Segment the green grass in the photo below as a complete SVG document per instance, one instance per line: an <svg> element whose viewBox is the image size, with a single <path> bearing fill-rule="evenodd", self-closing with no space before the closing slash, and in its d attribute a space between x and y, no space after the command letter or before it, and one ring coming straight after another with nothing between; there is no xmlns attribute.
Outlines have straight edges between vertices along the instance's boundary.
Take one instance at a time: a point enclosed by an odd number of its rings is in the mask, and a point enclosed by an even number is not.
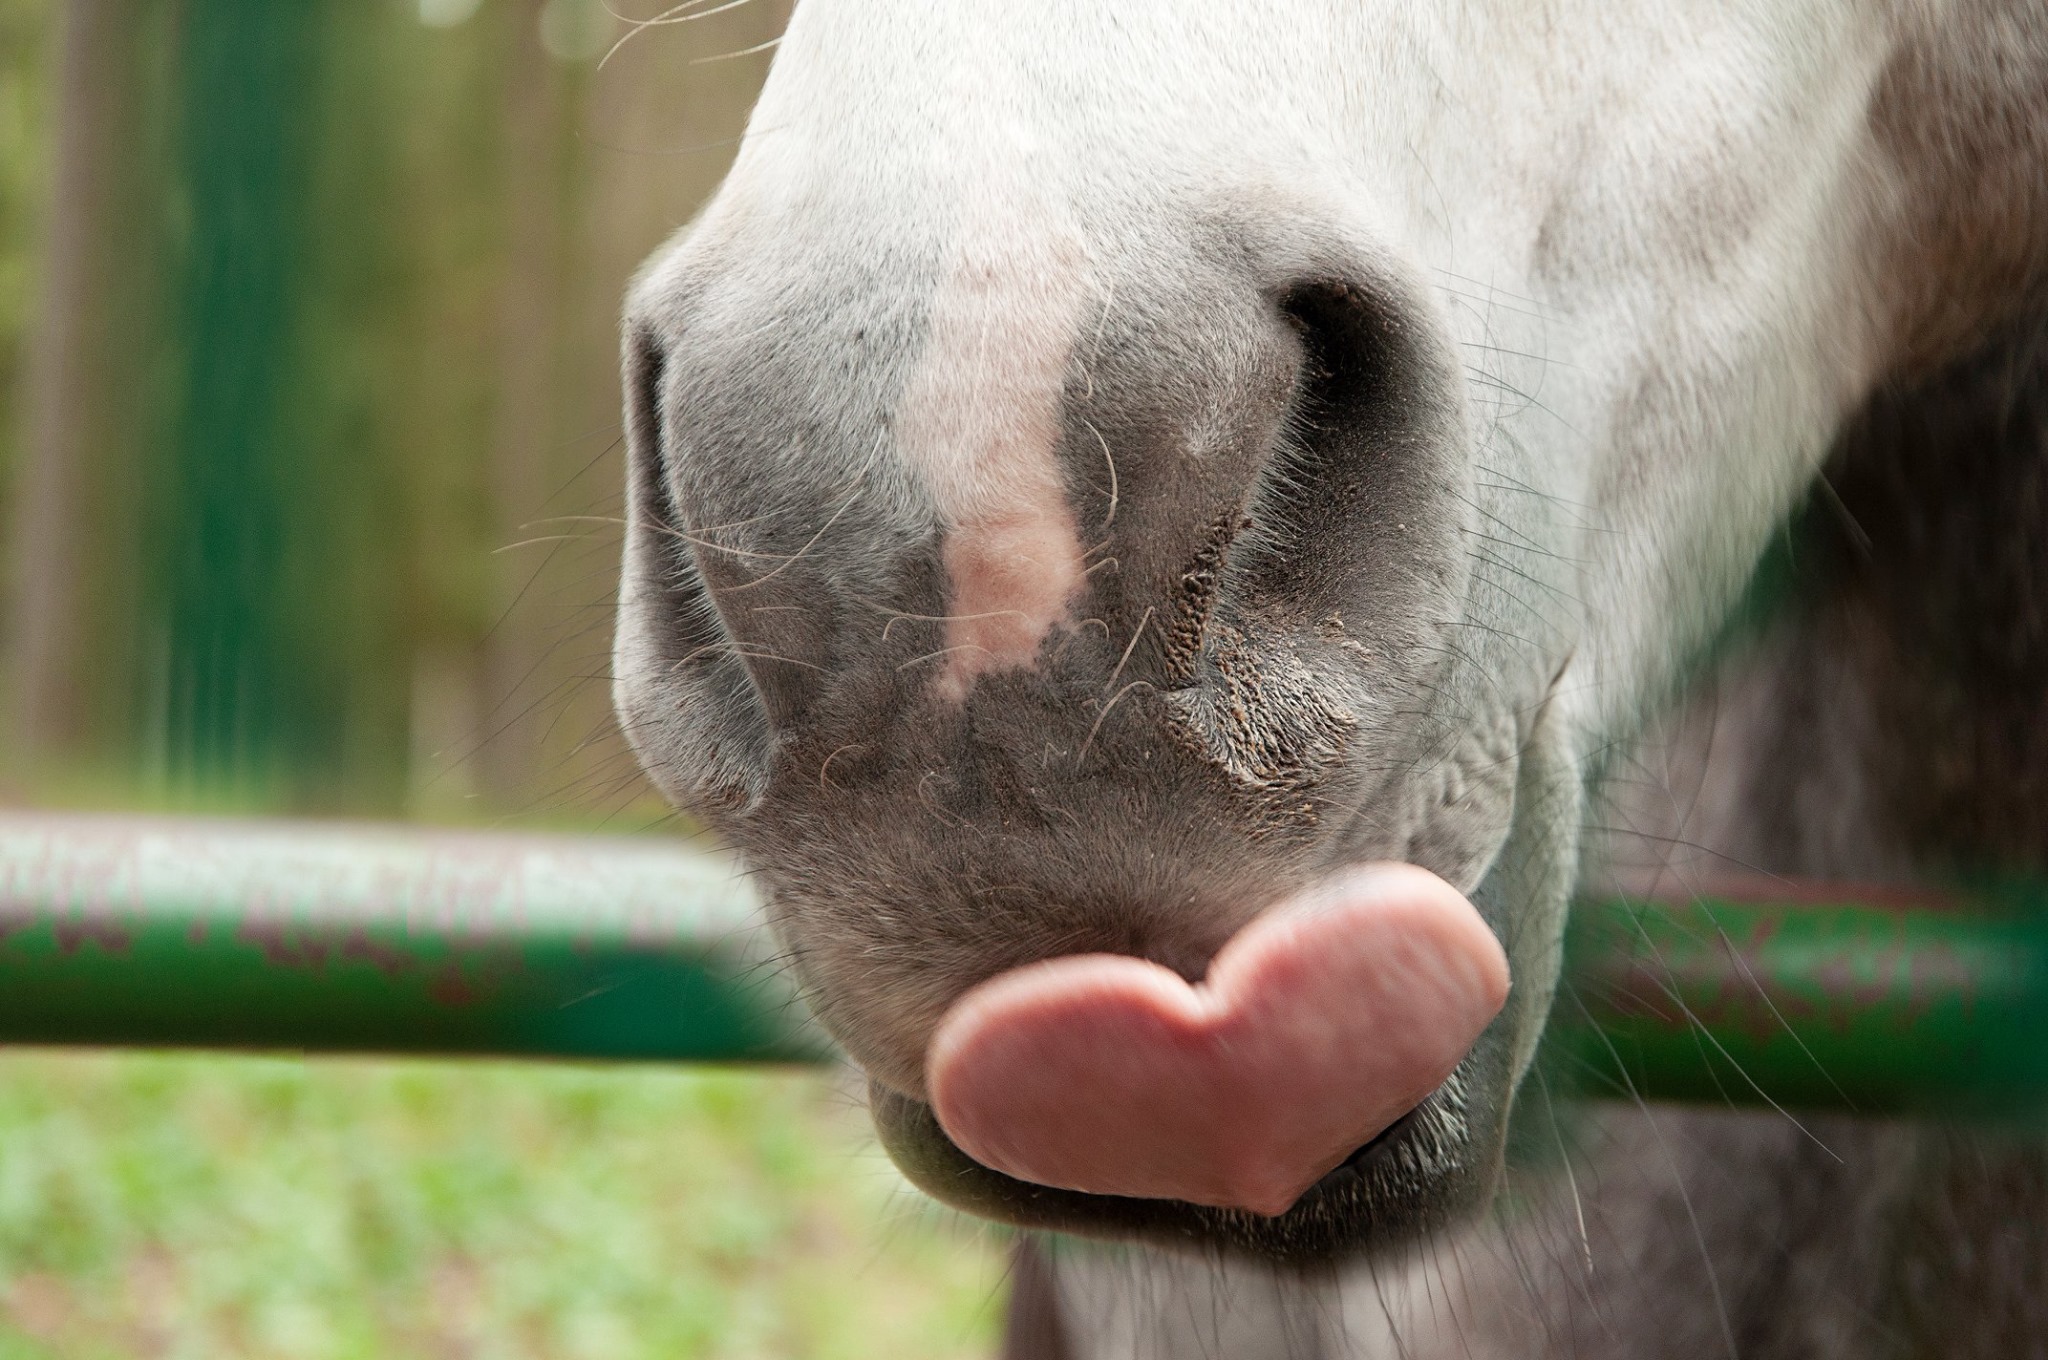
<svg viewBox="0 0 2048 1360"><path fill-rule="evenodd" d="M815 1074L524 1065L13 1052L0 1055L0 1360L229 1360L410 1360L816 1357L820 1360L918 1360L991 1354L1001 1276L1001 1241L926 1205L906 1189L866 1136L864 1114L829 1078Z"/></svg>

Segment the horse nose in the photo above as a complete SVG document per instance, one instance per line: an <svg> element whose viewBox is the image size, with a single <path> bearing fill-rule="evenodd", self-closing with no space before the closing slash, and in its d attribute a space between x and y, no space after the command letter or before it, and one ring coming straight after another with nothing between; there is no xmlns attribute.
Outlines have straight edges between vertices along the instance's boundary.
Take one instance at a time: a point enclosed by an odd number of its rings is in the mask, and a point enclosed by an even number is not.
<svg viewBox="0 0 2048 1360"><path fill-rule="evenodd" d="M614 679L623 726L662 791L736 845L762 873L776 922L827 1027L885 1085L917 1091L931 1038L952 1002L980 981L1035 961L1105 948L1193 978L1278 885L1303 882L1339 832L1327 810L1365 807L1423 743L1411 720L1445 650L1435 622L1452 616L1464 562L1453 363L1411 288L1344 254L1274 261L1243 243L1131 257L1098 250L1086 278L1036 287L1013 256L872 264L817 255L793 233L758 235L758 254L715 254L693 242L640 283L627 316L628 527ZM1400 853L1395 830L1372 845Z"/></svg>
<svg viewBox="0 0 2048 1360"><path fill-rule="evenodd" d="M687 808L715 812L749 808L762 796L777 744L815 720L827 689L841 707L859 702L850 690L886 689L893 664L878 654L901 648L911 631L891 621L937 615L942 607L929 509L889 452L890 357L907 341L891 324L818 300L782 298L714 280L704 289L645 290L628 311L624 355L627 462L626 544L614 662L615 699L627 734L663 790Z"/></svg>
<svg viewBox="0 0 2048 1360"><path fill-rule="evenodd" d="M1360 605L1397 606L1419 579L1433 591L1456 574L1454 497L1429 463L1442 452L1448 384L1403 290L1369 271L1301 266L1263 276L1237 251L1187 251L1170 275L1025 252L936 255L898 281L805 259L716 270L690 249L642 283L627 317L628 542L615 683L628 732L668 793L691 806L737 811L757 805L787 755L919 739L916 728L955 725L976 706L988 719L970 746L1013 763L1023 744L1091 751L1116 694L1176 696L1207 762L1235 778L1267 779L1305 743L1326 755L1344 724L1302 680L1295 658L1332 647L1391 658L1407 639L1378 639ZM1299 714L1277 729L1254 713L1293 686Z"/></svg>
<svg viewBox="0 0 2048 1360"><path fill-rule="evenodd" d="M789 296L702 277L638 300L628 318L625 370L629 472L628 557L619 644L620 706L628 722L716 768L689 776L689 798L743 806L759 796L770 751L793 734L864 725L889 708L957 709L985 677L1033 670L1079 633L1069 661L1107 671L1130 642L1129 679L1142 675L1165 622L1162 603L1138 597L1179 584L1187 519L1236 522L1249 452L1272 436L1291 366L1290 335L1239 286L1237 342L1190 346L1215 373L1201 374L1192 354L1160 355L1114 306L1050 319L994 284L940 283L907 309L869 297ZM1171 360L1176 381L1202 391L1206 428L1192 431L1161 381ZM1242 373L1215 359L1249 354L1261 360ZM1157 619L1135 639L1129 634L1149 605Z"/></svg>

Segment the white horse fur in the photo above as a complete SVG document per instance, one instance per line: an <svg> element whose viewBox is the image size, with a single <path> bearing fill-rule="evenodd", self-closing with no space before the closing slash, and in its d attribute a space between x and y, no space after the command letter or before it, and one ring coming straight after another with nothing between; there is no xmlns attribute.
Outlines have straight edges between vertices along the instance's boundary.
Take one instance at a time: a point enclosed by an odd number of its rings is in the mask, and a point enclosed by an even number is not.
<svg viewBox="0 0 2048 1360"><path fill-rule="evenodd" d="M842 1040L883 1081L910 1092L933 1014L976 977L1055 948L1021 906L983 960L962 911L849 843L791 869L782 854L828 816L756 813L863 778L857 711L999 714L998 700L1098 644L1104 697L1045 738L1045 780L1110 747L1141 761L1174 701L1123 690L1167 626L1165 596L1136 595L1126 617L1091 608L1084 592L1141 575L1144 551L1193 553L1142 516L1184 479L1252 486L1245 552L1319 561L1338 541L1270 506L1285 500L1240 446L1314 439L1313 413L1274 418L1303 354L1261 299L1334 271L1381 297L1419 375L1415 510L1355 523L1397 577L1412 533L1415 581L1360 607L1316 625L1363 659L1353 675L1295 648L1352 773L1304 794L1344 803L1344 834L1303 831L1300 852L1205 851L1197 818L1170 843L1195 863L1189 921L1137 926L1198 957L1243 920L1228 903L1244 882L1293 882L1346 857L1413 858L1488 902L1516 973L1489 1101L1507 1102L1549 1009L1566 897L1614 814L1601 780L1643 769L1616 754L1691 684L1694 714L1654 728L1682 791L1662 812L1624 795L1632 825L1792 871L1904 875L1947 854L2048 859L2048 838L1901 846L1858 744L1917 736L1871 730L1883 682L1792 639L1715 679L1716 723L1693 673L1764 552L1873 399L1930 383L2048 310L2048 8L2034 0L1041 0L801 0L728 180L695 224L647 265L627 307L635 502L617 653L621 713L652 774L762 863L798 966ZM1938 1215L1915 1179L1932 1135L1908 1127L1616 1110L1581 1129L1581 1168L1522 1183L1517 1213L1478 1210L1306 1271L1220 1255L1063 1246L1050 1259L1067 1344L1077 1356L2048 1354L2044 1336L1975 1342L1967 1287L1945 1350L1896 1316L1899 1216ZM925 752L923 767L871 783L933 847L986 843L958 766ZM1803 732L1806 785L1773 803L1754 790L1792 750L1771 740L1787 689L1840 673ZM1110 847L1078 897L1122 875L1164 894L1171 876ZM1096 412L1122 404L1171 417L1150 445ZM901 586L913 549L945 589ZM831 687L866 666L868 700ZM2016 1288L2048 1290L2040 1261Z"/></svg>

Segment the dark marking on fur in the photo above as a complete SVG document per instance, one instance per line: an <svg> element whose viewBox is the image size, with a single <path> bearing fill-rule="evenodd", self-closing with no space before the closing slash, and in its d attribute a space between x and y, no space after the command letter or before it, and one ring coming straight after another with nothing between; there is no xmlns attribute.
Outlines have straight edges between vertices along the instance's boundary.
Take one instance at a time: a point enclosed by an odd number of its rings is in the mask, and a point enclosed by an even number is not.
<svg viewBox="0 0 2048 1360"><path fill-rule="evenodd" d="M1253 523L1247 515L1219 516L1204 533L1201 545L1179 580L1179 590L1164 628L1165 640L1162 670L1166 689L1180 689L1196 683L1196 663L1202 649L1232 542Z"/></svg>
<svg viewBox="0 0 2048 1360"><path fill-rule="evenodd" d="M2048 278L2040 223L2048 220L2048 178L2039 173L2048 150L2048 6L1961 0L1951 4L1902 6L1902 29L1896 49L1872 92L1869 116L1872 140L1893 175L1893 202L1875 225L1896 248L1883 252L1881 281L1871 294L1891 311L1899 370L1919 379L1980 343L1987 329L2041 307Z"/></svg>
<svg viewBox="0 0 2048 1360"><path fill-rule="evenodd" d="M1320 680L1277 638L1257 646L1239 626L1220 622L1210 625L1210 640L1201 657L1202 683L1165 695L1171 738L1225 774L1236 788L1258 797L1263 827L1313 829L1319 820L1316 801L1310 795L1323 773L1339 763L1357 720L1330 701L1328 684Z"/></svg>

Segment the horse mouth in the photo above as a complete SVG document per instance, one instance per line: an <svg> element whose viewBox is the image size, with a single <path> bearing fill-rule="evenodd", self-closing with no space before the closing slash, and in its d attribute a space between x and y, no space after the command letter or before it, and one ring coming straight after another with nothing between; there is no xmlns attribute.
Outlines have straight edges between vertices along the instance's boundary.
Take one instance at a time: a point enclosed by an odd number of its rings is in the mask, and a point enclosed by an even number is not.
<svg viewBox="0 0 2048 1360"><path fill-rule="evenodd" d="M913 1185L950 1207L1014 1227L1114 1241L1138 1242L1206 1254L1230 1254L1280 1266L1311 1267L1399 1247L1461 1218L1490 1199L1502 1167L1505 1100L1480 1095L1499 1091L1506 1072L1506 1045L1482 1041L1444 1084L1328 1173L1283 1213L1273 1216L1171 1200L1091 1194L1022 1181L975 1161L949 1139L930 1105L879 1083L870 1082L870 1111L884 1149Z"/></svg>

